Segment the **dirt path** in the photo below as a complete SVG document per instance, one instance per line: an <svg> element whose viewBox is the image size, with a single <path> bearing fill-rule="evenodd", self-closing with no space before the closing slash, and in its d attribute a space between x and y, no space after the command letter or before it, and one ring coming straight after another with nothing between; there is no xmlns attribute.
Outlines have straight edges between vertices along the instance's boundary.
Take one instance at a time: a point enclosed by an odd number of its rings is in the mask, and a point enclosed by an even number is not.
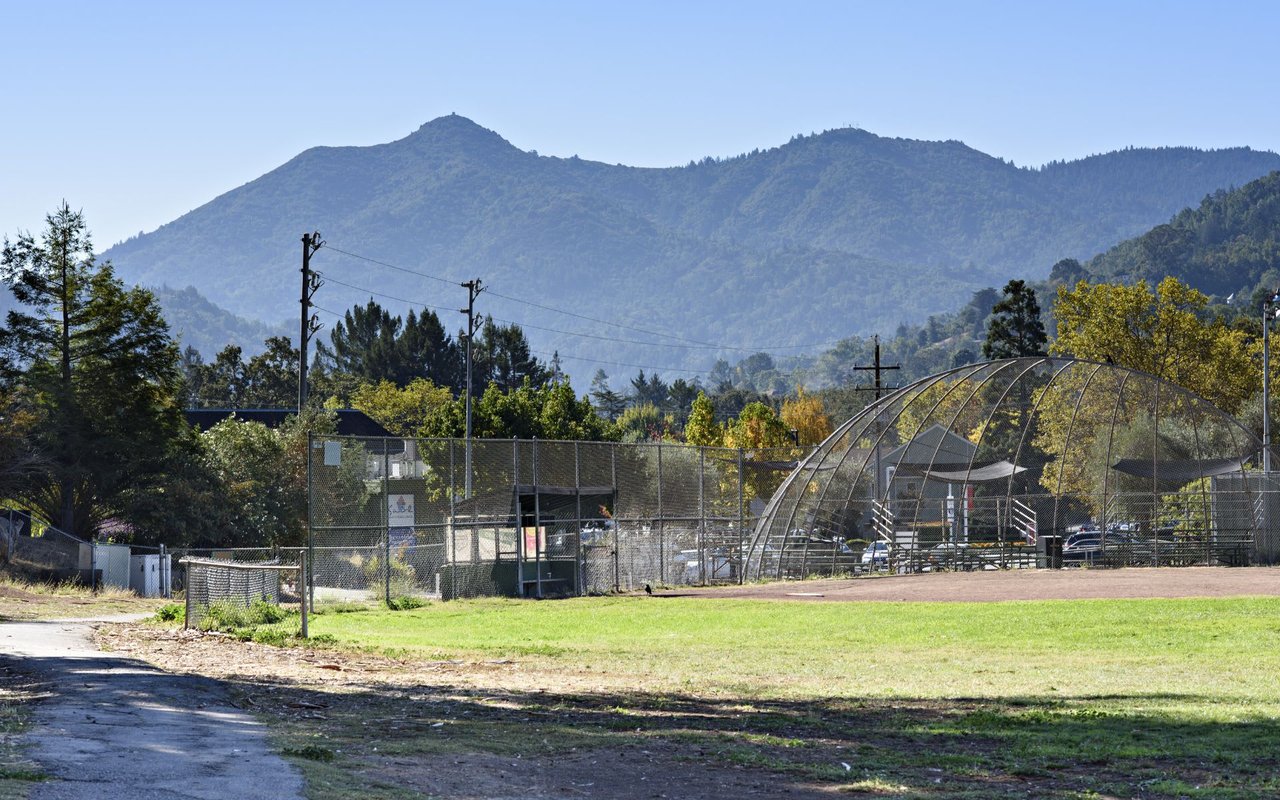
<svg viewBox="0 0 1280 800"><path fill-rule="evenodd" d="M933 573L845 579L763 583L688 591L657 592L662 595L685 595L803 601L984 602L1066 599L1226 597L1280 595L1280 567L1223 568L1219 567L1029 570Z"/></svg>
<svg viewBox="0 0 1280 800"><path fill-rule="evenodd" d="M34 784L31 800L169 800L183 798L270 797L274 800L300 800L302 783L297 771L269 748L264 725L228 703L224 685L213 679L166 673L140 661L103 654L90 642L95 620L0 623L0 659L13 668L40 676L53 696L34 708L34 724L25 739L31 748L28 753L53 780Z"/></svg>

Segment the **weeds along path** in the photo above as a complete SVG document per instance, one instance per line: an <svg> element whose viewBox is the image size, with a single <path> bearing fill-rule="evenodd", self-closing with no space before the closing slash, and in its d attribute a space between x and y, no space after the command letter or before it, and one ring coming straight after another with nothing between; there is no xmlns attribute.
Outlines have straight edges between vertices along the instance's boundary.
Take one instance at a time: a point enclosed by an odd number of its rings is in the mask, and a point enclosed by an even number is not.
<svg viewBox="0 0 1280 800"><path fill-rule="evenodd" d="M257 797L290 800L301 798L302 781L298 771L270 749L265 726L230 704L225 685L213 679L166 673L136 660L113 656L95 649L90 638L94 623L102 620L0 623L0 657L17 669L37 674L53 695L33 708L33 723L25 737L29 755L51 779L33 784L31 800L80 800Z"/></svg>

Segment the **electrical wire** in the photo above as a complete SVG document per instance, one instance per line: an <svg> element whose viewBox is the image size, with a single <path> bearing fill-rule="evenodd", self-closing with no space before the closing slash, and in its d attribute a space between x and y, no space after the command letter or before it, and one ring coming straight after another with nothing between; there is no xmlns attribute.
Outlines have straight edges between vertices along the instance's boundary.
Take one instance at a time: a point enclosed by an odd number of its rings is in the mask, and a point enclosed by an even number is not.
<svg viewBox="0 0 1280 800"><path fill-rule="evenodd" d="M531 354L539 355L549 359L558 355L562 359L581 361L612 366L631 367L650 371L656 374L666 372L671 372L701 375L710 375L711 371L669 367L662 367L604 360L565 354L558 351L552 352L530 349ZM345 315L312 303L312 308L342 319Z"/></svg>
<svg viewBox="0 0 1280 800"><path fill-rule="evenodd" d="M771 350L792 350L834 346L845 339L797 345L774 345L762 347L728 345L711 343L629 325L615 321L601 319L497 292L489 286L483 290L496 297L513 302L595 323L683 342L686 347L747 352L767 352ZM424 272L400 266L338 248L327 243L324 247L338 253L398 271L456 286L463 284ZM612 341L663 346L658 344L603 337L596 337ZM522 325L531 328L537 327L532 325ZM558 332L554 329L538 328Z"/></svg>
<svg viewBox="0 0 1280 800"><path fill-rule="evenodd" d="M571 331L515 321L489 315L496 322L513 325L525 328L558 334L633 345L691 349L720 349L713 345L691 345L643 341L575 331ZM446 309L419 301L386 294L335 279L325 273L316 273L326 280L342 286L411 305L418 306L438 311L448 311Z"/></svg>

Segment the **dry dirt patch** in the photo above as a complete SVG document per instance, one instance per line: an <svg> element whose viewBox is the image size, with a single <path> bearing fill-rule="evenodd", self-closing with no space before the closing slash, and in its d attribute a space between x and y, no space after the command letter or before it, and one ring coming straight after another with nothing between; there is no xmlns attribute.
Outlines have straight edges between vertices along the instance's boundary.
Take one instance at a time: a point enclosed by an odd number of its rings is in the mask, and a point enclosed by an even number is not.
<svg viewBox="0 0 1280 800"><path fill-rule="evenodd" d="M372 798L432 796L459 798L664 797L741 798L746 797L821 798L836 795L938 797L1074 797L1102 786L1133 786L1135 769L1154 777L1174 770L1186 781L1212 780L1216 765L1172 764L1045 757L1052 768L1021 772L1000 766L999 741L971 725L1022 712L1005 701L845 700L750 702L729 697L640 694L598 674L548 674L512 659L420 661L321 648L278 648L216 635L139 625L102 626L97 635L101 645L176 672L198 673L226 681L241 706L274 719L278 745L307 768L311 797L322 800L359 794ZM802 602L917 601L983 601L1098 598L1280 595L1280 568L1194 569L1185 568L943 574L769 584L685 591L680 594ZM1175 739L1186 732L1146 720L1156 738ZM1082 717L1078 725L1133 725L1128 720ZM1056 713L1058 701L1033 701L1035 713Z"/></svg>
<svg viewBox="0 0 1280 800"><path fill-rule="evenodd" d="M1023 600L1280 596L1280 567L1181 567L1177 568L1074 569L1054 570L1008 570L897 575L848 579L766 583L681 591L682 595L803 601L990 602Z"/></svg>

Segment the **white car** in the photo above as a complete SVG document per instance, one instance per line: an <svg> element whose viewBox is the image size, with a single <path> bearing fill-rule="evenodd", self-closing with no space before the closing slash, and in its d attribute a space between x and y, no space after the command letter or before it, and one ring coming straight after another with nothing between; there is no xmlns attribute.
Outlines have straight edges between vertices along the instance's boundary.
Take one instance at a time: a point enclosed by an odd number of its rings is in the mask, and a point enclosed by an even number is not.
<svg viewBox="0 0 1280 800"><path fill-rule="evenodd" d="M868 544L861 554L861 562L864 565L877 566L887 566L891 550L891 546L889 542L883 541L875 541Z"/></svg>

